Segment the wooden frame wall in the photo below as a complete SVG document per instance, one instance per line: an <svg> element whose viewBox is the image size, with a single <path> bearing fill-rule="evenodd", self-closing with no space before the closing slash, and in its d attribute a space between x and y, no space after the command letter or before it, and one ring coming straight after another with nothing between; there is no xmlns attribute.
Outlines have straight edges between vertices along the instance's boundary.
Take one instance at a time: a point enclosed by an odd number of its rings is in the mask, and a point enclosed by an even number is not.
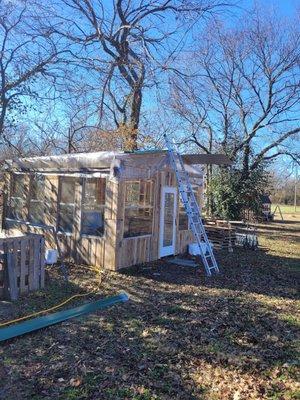
<svg viewBox="0 0 300 400"><path fill-rule="evenodd" d="M153 210L152 235L148 235L124 238L125 188L126 181L138 180L136 176L124 180L106 179L105 229L102 237L81 235L81 206L83 185L82 178L77 179L75 187L75 205L74 228L72 234L58 233L59 244L63 255L66 259L79 263L83 263L98 266L104 269L116 270L136 264L157 260L159 252L159 238L161 190L163 186L177 187L175 173L166 165L163 170L155 172L150 179L153 181ZM59 175L45 175L45 194L52 208L57 212L50 213L45 216L45 222L56 229L58 214L59 192ZM179 209L177 205L176 226L176 254L186 252L188 244L194 240L191 230L179 231L178 227L179 217ZM40 233L44 234L47 248L56 248L53 233L48 229L21 224L10 224L11 228L17 228L23 232ZM9 173L5 178L8 183L11 179ZM143 179L149 179L146 175Z"/></svg>
<svg viewBox="0 0 300 400"><path fill-rule="evenodd" d="M124 230L125 190L126 180L120 181L119 186L117 225L116 252L116 270L133 265L153 261L159 259L159 236L160 222L161 200L161 192L163 186L177 187L176 177L174 173L169 167L165 167L163 171L156 172L152 178L153 180L154 202L153 207L153 234L141 236L124 238L123 235ZM182 253L187 250L187 245L193 241L193 233L189 230L179 231L178 227L179 217L179 208L177 205L177 211L175 223L176 227L176 254Z"/></svg>

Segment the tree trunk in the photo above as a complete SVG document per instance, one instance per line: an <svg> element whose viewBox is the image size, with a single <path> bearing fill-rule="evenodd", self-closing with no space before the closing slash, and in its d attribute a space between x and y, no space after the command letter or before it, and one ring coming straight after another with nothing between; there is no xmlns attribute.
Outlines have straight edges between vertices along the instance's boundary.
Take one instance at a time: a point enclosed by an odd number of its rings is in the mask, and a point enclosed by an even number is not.
<svg viewBox="0 0 300 400"><path fill-rule="evenodd" d="M206 205L207 215L208 217L212 217L213 211L213 195L211 186L212 182L213 169L212 165L207 165L206 170Z"/></svg>
<svg viewBox="0 0 300 400"><path fill-rule="evenodd" d="M241 180L244 181L248 179L249 175L249 170L250 154L251 150L250 149L250 145L248 144L244 146L243 154L242 167L242 171Z"/></svg>
<svg viewBox="0 0 300 400"><path fill-rule="evenodd" d="M130 124L125 129L126 133L126 137L124 147L125 151L134 151L138 149L138 143L137 145L138 136L138 132L140 120L140 115L142 103L142 90L143 89L139 88L133 91L132 96L132 100L130 114Z"/></svg>

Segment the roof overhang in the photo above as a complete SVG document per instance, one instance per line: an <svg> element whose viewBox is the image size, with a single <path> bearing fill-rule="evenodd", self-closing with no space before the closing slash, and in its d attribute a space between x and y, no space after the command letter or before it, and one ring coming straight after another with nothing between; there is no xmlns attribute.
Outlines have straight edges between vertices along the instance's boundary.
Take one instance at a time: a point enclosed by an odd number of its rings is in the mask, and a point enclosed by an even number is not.
<svg viewBox="0 0 300 400"><path fill-rule="evenodd" d="M156 150L154 151L140 151L131 153L110 151L106 152L82 153L75 153L73 154L23 158L10 160L5 161L3 169L11 171L34 172L40 172L57 174L60 173L93 173L97 172L108 173L118 159L125 168L138 169L146 169L151 173L163 167L164 165L169 163L168 155L168 151L164 150ZM204 165L233 165L226 155L220 154L184 154L182 157L184 163L189 166Z"/></svg>
<svg viewBox="0 0 300 400"><path fill-rule="evenodd" d="M186 164L196 165L194 164L211 165L220 165L229 166L233 164L233 162L224 154L185 154L181 156L183 160Z"/></svg>

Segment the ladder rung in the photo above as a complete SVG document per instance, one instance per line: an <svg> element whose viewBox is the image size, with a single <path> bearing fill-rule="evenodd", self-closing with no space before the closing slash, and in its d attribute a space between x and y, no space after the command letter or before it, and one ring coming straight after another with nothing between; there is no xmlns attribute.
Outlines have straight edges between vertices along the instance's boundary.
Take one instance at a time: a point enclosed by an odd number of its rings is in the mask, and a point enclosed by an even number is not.
<svg viewBox="0 0 300 400"><path fill-rule="evenodd" d="M190 229L192 230L200 248L203 241L207 246L207 252L201 255L206 271L207 275L211 276L211 271L219 272L219 270L203 224L201 216L201 209L198 205L190 182L188 173L187 173L181 156L177 149L172 147L171 143L166 135L164 135L170 158L177 179L179 192L182 198L183 203L190 222ZM208 261L210 260L213 265L209 267Z"/></svg>

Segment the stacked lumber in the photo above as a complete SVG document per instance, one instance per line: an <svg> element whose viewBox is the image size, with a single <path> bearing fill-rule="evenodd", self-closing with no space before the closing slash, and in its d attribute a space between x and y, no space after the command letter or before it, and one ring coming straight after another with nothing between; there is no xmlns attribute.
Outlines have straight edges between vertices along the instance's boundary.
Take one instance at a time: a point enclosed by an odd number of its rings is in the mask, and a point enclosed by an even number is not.
<svg viewBox="0 0 300 400"><path fill-rule="evenodd" d="M216 221L207 221L205 225L205 229L210 242L212 242L215 249L220 250L220 249L225 250L231 252L233 251L233 247L235 243L235 235L234 231L230 225L227 221L222 221L221 223Z"/></svg>

